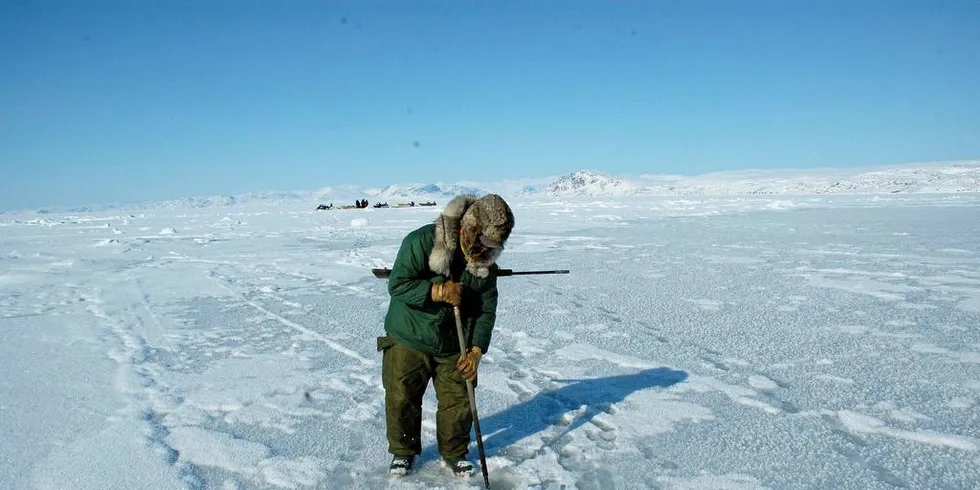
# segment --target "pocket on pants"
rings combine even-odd
[[[379,352],[383,352],[387,349],[395,345],[395,341],[391,337],[386,335],[387,336],[381,336],[377,337],[377,349]]]

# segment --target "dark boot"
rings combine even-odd
[[[469,478],[474,472],[474,465],[464,458],[443,458],[443,464],[458,478]]]
[[[403,455],[395,455],[390,463],[389,472],[390,476],[404,476],[411,473],[414,460],[414,456],[410,455],[405,456]]]

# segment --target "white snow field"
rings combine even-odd
[[[980,194],[963,194],[751,197],[519,197],[512,200],[518,223],[500,265],[514,270],[571,269],[568,275],[501,277],[498,325],[481,367],[477,394],[491,482],[494,489],[980,489]],[[252,203],[213,208],[0,215],[0,480],[2,489],[363,489],[482,488],[482,476],[453,480],[440,466],[434,440],[434,393],[425,395],[424,452],[417,475],[392,480],[388,478],[379,354],[374,350],[388,302],[385,280],[374,279],[369,268],[391,265],[403,234],[435,218],[438,207],[314,211],[315,204]],[[475,441],[469,457],[478,464]]]

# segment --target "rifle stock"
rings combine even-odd
[[[525,275],[556,274],[569,274],[570,270],[549,270],[527,271],[515,271],[511,269],[499,269],[497,275],[500,277],[506,276]],[[372,272],[375,277],[379,279],[384,279],[389,277],[391,272],[390,268],[373,268]]]

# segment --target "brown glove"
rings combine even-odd
[[[482,356],[482,350],[477,346],[473,346],[467,353],[460,355],[459,359],[457,362],[457,370],[466,381],[472,381],[476,379],[477,375],[478,366]]]
[[[439,283],[434,283],[431,288],[431,295],[434,302],[445,302],[457,306],[461,305],[462,288],[463,288],[461,283],[449,281],[451,282]]]

